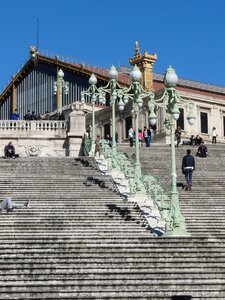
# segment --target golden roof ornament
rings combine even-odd
[[[142,74],[141,85],[147,90],[152,90],[153,88],[153,66],[155,62],[157,59],[157,54],[150,54],[146,51],[145,50],[143,54],[140,53],[138,42],[136,40],[135,45],[135,53],[134,57],[129,59],[129,62],[132,66],[137,65],[139,68]]]
[[[157,54],[150,54],[146,51],[145,50],[143,54],[140,53],[139,46],[138,42],[136,40],[135,45],[135,54],[133,58],[129,58],[129,62],[131,65],[135,65],[136,64],[140,67],[139,63],[149,62],[154,63],[157,59]]]
[[[136,40],[135,45],[135,54],[134,58],[136,58],[136,59],[141,57],[141,54],[139,48],[138,42]]]

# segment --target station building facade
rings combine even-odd
[[[62,69],[64,73],[64,80],[69,83],[69,88],[68,95],[62,95],[62,105],[65,115],[69,115],[71,105],[81,100],[81,91],[88,89],[89,85],[88,80],[91,74],[95,73],[98,81],[97,86],[105,86],[109,80],[108,70],[63,59],[58,56],[53,57],[46,55],[40,54],[35,47],[30,47],[30,55],[28,60],[17,73],[13,75],[11,81],[2,91],[0,95],[0,120],[8,120],[15,108],[22,118],[28,110],[33,111],[37,114],[41,114],[47,111],[52,112],[59,110],[60,106],[60,94],[58,89],[55,96],[53,88],[54,83],[57,79],[59,69]],[[211,142],[211,129],[215,126],[218,133],[217,141],[221,143],[225,143],[225,88],[202,83],[195,81],[179,79],[177,89],[181,97],[188,100],[193,100],[195,104],[194,113],[196,120],[194,126],[190,126],[186,120],[188,112],[186,108],[182,109],[177,125],[181,126],[183,139],[187,139],[192,135],[200,134],[206,142]],[[138,43],[136,42],[134,56],[128,60],[131,65],[138,65],[143,75],[141,82],[145,90],[153,90],[157,98],[161,96],[165,88],[163,81],[165,75],[154,73],[153,68],[158,55],[145,52],[141,55]],[[109,99],[105,106],[96,101],[96,133],[100,133],[103,138],[112,133],[111,114],[111,109]],[[131,111],[131,104],[128,103],[122,113],[116,107],[116,130],[118,134],[120,143],[126,141],[129,127],[133,124],[133,119]],[[162,142],[169,143],[169,132],[164,125],[164,121],[166,113],[164,109],[158,109],[156,113],[158,117],[157,123],[155,127],[155,139]],[[149,125],[148,99],[145,99],[140,111],[139,124],[140,129]],[[128,86],[131,84],[129,74],[130,68],[120,68],[118,78],[119,85]],[[91,123],[91,110],[90,99],[87,97],[84,109],[86,116],[86,126],[85,131]]]

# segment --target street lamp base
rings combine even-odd
[[[191,234],[184,230],[178,227],[177,228],[173,228],[173,230],[169,230],[164,232],[162,236],[163,237],[190,237],[191,235]]]

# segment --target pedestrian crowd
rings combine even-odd
[[[138,141],[139,147],[143,146],[143,142],[144,142],[146,147],[150,147],[150,146],[153,141],[154,135],[154,130],[150,127],[151,128],[147,128],[145,125],[142,131],[140,128],[138,131]],[[131,125],[128,131],[128,136],[130,144],[130,147],[133,147],[135,142],[135,132],[132,126]]]
[[[52,114],[48,111],[46,110],[44,113],[40,114],[36,114],[35,111],[32,111],[32,113],[29,109],[24,116],[23,119],[24,120],[28,121],[37,120],[65,120],[65,117],[63,111],[61,114],[58,110],[55,114]],[[15,109],[11,116],[10,120],[21,120],[20,115],[17,110],[18,109]]]

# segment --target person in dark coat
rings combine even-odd
[[[4,158],[6,158],[11,157],[15,159],[16,155],[15,152],[15,148],[12,143],[13,142],[9,142],[4,148]]]
[[[143,132],[143,136],[145,141],[146,147],[150,147],[151,136],[151,132],[149,128],[148,130],[146,126],[144,126]]]
[[[28,110],[24,117],[24,120],[29,121],[32,119],[32,116],[30,111]]]
[[[190,145],[193,146],[195,145],[195,139],[194,135],[191,135],[190,141]]]
[[[195,145],[198,146],[203,142],[203,140],[198,134],[195,139]]]
[[[185,176],[185,179],[187,183],[186,190],[191,190],[192,186],[192,174],[195,169],[195,160],[193,156],[191,154],[191,150],[189,149],[187,149],[187,154],[183,157],[182,162],[182,171]]]
[[[30,119],[31,120],[37,120],[38,119],[36,114],[35,111],[32,111],[32,113]]]
[[[196,156],[203,157],[207,157],[208,153],[208,149],[206,145],[205,145],[203,141],[198,148],[198,150],[196,154]]]

